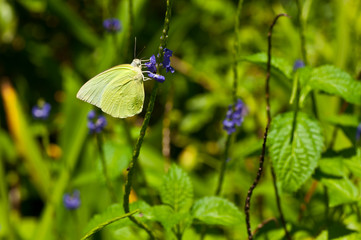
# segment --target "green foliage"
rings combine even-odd
[[[282,58],[278,57],[272,56],[271,61],[271,70],[272,76],[276,78],[279,82],[282,85],[289,89],[290,87],[290,81],[292,73],[292,65],[288,63],[288,61]],[[259,53],[245,57],[244,60],[249,62],[254,63],[266,70],[267,66],[267,54],[263,52]]]
[[[319,90],[330,94],[334,94],[343,98],[348,102],[356,104],[361,106],[361,83],[355,80],[347,73],[339,69],[334,66],[329,65],[325,65],[312,70],[311,76],[308,82],[301,95],[301,103],[305,99],[308,93],[312,90]]]
[[[169,170],[168,174],[164,178],[162,187],[160,192],[161,198],[163,203],[168,205],[172,207],[175,212],[181,212],[188,211],[192,205],[193,201],[193,188],[190,179],[184,171],[180,167],[173,165]]]
[[[321,156],[321,152],[324,144],[320,126],[318,122],[310,118],[304,113],[298,113],[297,118],[296,125],[292,142],[291,143],[292,126],[294,118],[294,113],[286,113],[279,115],[273,119],[269,136],[269,150],[272,162],[277,178],[277,180],[285,191],[293,192],[299,189],[311,175],[317,166],[318,161]]]
[[[197,219],[207,224],[212,225],[214,224],[219,225],[229,226],[238,225],[244,222],[244,216],[235,205],[231,202],[225,199],[218,197],[214,196],[212,197],[205,197],[200,199],[195,202],[192,208],[192,216]]]
[[[102,229],[108,225],[126,218],[138,212],[139,212],[139,210],[135,210],[129,213],[125,214],[121,205],[117,204],[114,204],[109,207],[102,213],[95,216],[89,223],[84,232],[87,233],[80,240],[84,240],[89,238],[98,231],[102,230]],[[123,213],[121,216],[122,211]]]
[[[169,31],[162,39],[173,52],[171,63],[176,73],[165,73],[166,81],[158,84],[158,92],[133,177],[130,211],[140,210],[132,216],[152,230],[157,239],[200,239],[203,234],[205,240],[248,239],[242,211],[247,192],[257,172],[266,121],[264,83],[267,60],[267,32],[276,13],[284,12],[291,16],[278,22],[273,30],[270,90],[270,101],[272,120],[263,170],[259,183],[253,193],[250,212],[251,226],[257,240],[275,240],[286,239],[276,202],[272,176],[270,172],[270,158],[276,172],[284,217],[292,239],[360,239],[361,140],[357,140],[356,135],[361,119],[360,47],[361,31],[361,3],[357,0],[314,1],[310,0],[288,1],[245,1],[237,13],[237,1],[174,0]],[[0,0],[0,197],[0,239],[19,240],[80,239],[88,233],[95,239],[147,239],[147,233],[125,216],[121,203],[113,205],[102,170],[96,138],[87,129],[87,113],[93,108],[75,97],[81,85],[99,73],[116,65],[131,63],[133,58],[146,59],[158,53],[167,1],[127,0],[123,1],[97,0],[82,1],[70,0]],[[98,111],[106,117],[108,124],[101,136],[110,181],[118,200],[123,199],[124,185],[135,142],[144,119],[155,81],[144,81],[145,105],[140,114],[122,121]],[[246,104],[248,113],[229,147],[229,158],[226,163],[221,197],[213,197],[225,152],[227,135],[221,127],[234,92]],[[31,117],[31,109],[39,100],[49,102],[52,106],[49,118],[43,121]],[[80,191],[81,206],[71,211],[64,206],[63,195],[76,189]],[[123,31],[113,34],[103,30],[103,19],[118,18],[122,23]],[[4,82],[10,82],[17,99],[7,98]],[[297,101],[300,105],[292,144],[290,140]],[[292,66],[296,59],[302,59],[307,65],[294,71]],[[299,16],[297,1],[303,11]],[[135,55],[134,36],[137,40]],[[236,21],[240,27],[235,31]],[[305,41],[301,41],[301,30]],[[238,87],[234,89],[234,78]],[[174,164],[167,173],[170,163]]]

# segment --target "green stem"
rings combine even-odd
[[[151,95],[144,121],[140,131],[140,134],[135,145],[135,147],[133,153],[132,161],[130,162],[128,174],[125,185],[125,191],[124,195],[123,206],[125,213],[129,213],[130,209],[129,208],[129,198],[131,190],[133,177],[135,168],[137,164],[140,151],[142,145],[146,130],[148,126],[154,106],[158,88],[160,84],[156,81],[151,94]],[[151,230],[143,223],[139,221],[135,218],[131,216],[128,217],[133,221],[133,222],[146,231],[149,235],[151,239],[154,239],[154,236]]]
[[[295,106],[294,115],[292,125],[291,135],[290,142],[292,144],[294,138],[294,134],[296,130],[297,122],[297,117],[299,109],[299,104],[300,92],[299,87],[300,89],[299,79],[299,75],[297,71],[295,74],[296,87],[296,91]]]
[[[220,195],[223,182],[224,178],[225,171],[227,162],[227,160],[229,157],[229,151],[231,143],[233,138],[233,134],[229,134],[231,135],[228,135],[226,141],[224,154],[224,158],[222,162],[221,169],[219,177],[218,184],[216,190],[215,195],[218,196]]]
[[[96,134],[96,136],[97,144],[101,161],[102,166],[103,174],[105,178],[107,187],[110,194],[111,199],[113,203],[118,203],[114,188],[111,182],[111,180],[109,176],[106,164],[105,156],[103,148],[103,143],[100,134]]]
[[[275,192],[277,207],[280,215],[280,219],[285,232],[285,233],[287,240],[291,240],[291,237],[287,229],[286,222],[283,213],[281,205],[281,202],[277,186],[276,181],[276,175],[274,171],[274,169],[271,165],[271,171],[273,180],[273,184]]]
[[[306,45],[305,36],[305,25],[306,19],[302,19],[302,5],[300,1],[301,0],[296,0],[296,2],[298,10],[298,20],[300,28],[301,49],[303,61],[307,67],[309,65],[307,55]],[[316,118],[318,118],[318,114],[317,107],[315,92],[313,90],[311,93],[312,110]]]
[[[135,168],[137,164],[140,151],[142,145],[146,130],[148,126],[154,106],[158,88],[159,88],[159,83],[155,82],[150,98],[146,114],[141,128],[140,133],[135,145],[133,153],[132,161],[130,162],[129,169],[125,185],[125,191],[124,195],[123,206],[125,213],[129,213],[129,198],[132,186],[132,181],[134,173]],[[171,10],[172,2],[171,0],[167,0],[167,8],[165,16],[164,25],[161,38],[160,36],[160,45],[158,49],[157,62],[158,64],[162,62],[163,55],[163,51],[166,46],[167,41],[168,37],[169,24],[171,15]],[[136,224],[147,232],[151,239],[155,239],[154,235],[148,226],[138,220],[132,216],[128,217]],[[159,68],[158,71],[159,74]]]

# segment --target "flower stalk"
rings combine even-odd
[[[159,82],[156,81],[152,90],[147,110],[140,132],[139,136],[135,144],[135,145],[131,162],[130,162],[128,174],[126,179],[124,197],[123,203],[124,213],[130,213],[129,204],[129,199],[130,193],[132,186],[133,177],[136,165],[137,165],[140,151],[143,141],[153,110],[157,93],[159,86]],[[171,15],[172,0],[167,0],[167,8],[165,16],[164,27],[162,32],[162,36],[160,38],[160,45],[158,50],[157,61],[158,63],[162,62],[163,55],[163,51],[166,46],[168,37],[169,24]],[[132,221],[147,232],[151,240],[156,238],[149,227],[132,216],[128,216]]]

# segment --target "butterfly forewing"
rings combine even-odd
[[[134,66],[132,62],[132,65],[128,64],[119,65],[99,74],[85,83],[79,91],[77,97],[82,100],[90,103],[100,108],[105,112],[113,116],[114,117],[123,118],[132,116],[142,111],[144,99],[143,75],[139,64]]]
[[[100,107],[102,96],[106,88],[109,83],[115,80],[122,81],[131,79],[131,77],[126,79],[123,77],[124,75],[129,76],[134,75],[133,67],[129,64],[123,64],[118,66],[117,66],[103,72],[94,77],[84,84],[78,92],[77,94],[77,98],[92,104],[98,107]]]

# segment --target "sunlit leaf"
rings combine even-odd
[[[236,206],[231,202],[225,199],[218,197],[212,196],[214,197],[205,197],[201,199],[197,200],[192,208],[192,214],[194,218],[199,220],[207,224],[211,224],[222,225],[226,226],[237,225],[244,221],[244,216]]]
[[[305,114],[300,112],[298,113],[296,129],[294,133],[293,143],[290,143],[291,137],[293,119],[294,119],[292,112],[288,113],[282,114],[273,119],[269,136],[269,150],[270,154],[277,178],[284,190],[292,192],[297,190],[311,175],[316,167],[320,158],[323,145],[323,137],[321,133],[321,129],[318,122],[310,118]]]
[[[347,73],[333,66],[329,65],[325,65],[312,70],[311,77],[307,84],[306,88],[302,91],[301,96],[301,102],[307,95],[312,89],[319,90],[325,92],[329,94],[333,94],[341,97],[348,102],[356,104],[361,105],[361,82],[355,80]]]
[[[179,167],[175,165],[172,165],[167,174],[164,178],[163,183],[161,190],[161,197],[163,204],[167,204],[173,208],[175,212],[187,211],[191,206],[193,202],[193,187],[191,183],[190,179],[186,173]]]

